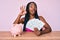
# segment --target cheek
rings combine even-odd
[[[32,11],[34,9],[30,8],[29,7],[29,11]]]
[[[35,8],[29,7],[29,12],[31,13],[35,13]]]

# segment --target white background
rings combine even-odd
[[[22,6],[23,4],[25,7],[27,3],[32,1],[32,0],[0,0],[0,31],[9,31],[9,29],[10,29],[13,22],[16,18],[17,16],[20,11],[20,6]],[[38,13],[39,15],[44,17],[47,22],[48,22],[51,27],[53,31],[60,31],[60,0],[33,0],[35,2],[36,2],[38,9]]]

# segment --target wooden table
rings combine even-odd
[[[10,32],[5,32],[1,31],[0,34],[0,40],[60,40],[60,32],[58,31],[53,32],[39,36],[37,36],[32,32],[24,32],[22,36],[21,37],[17,36],[18,37],[13,37]]]

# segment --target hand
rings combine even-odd
[[[42,30],[45,30],[45,27],[43,27]]]
[[[20,12],[21,10],[20,15],[22,16],[26,14],[26,11],[24,6],[23,6],[21,7],[20,8]]]
[[[34,28],[34,33],[38,36],[42,35],[41,34],[41,32],[37,29],[39,28]]]
[[[34,28],[34,31],[38,31],[38,28]]]

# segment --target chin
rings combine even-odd
[[[34,13],[31,13],[31,15],[34,15]]]
[[[32,12],[29,14],[33,15],[36,13]]]

